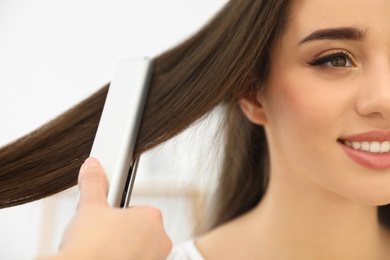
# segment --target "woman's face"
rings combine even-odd
[[[263,109],[266,118],[264,123],[270,148],[271,160],[271,171],[283,172],[287,176],[303,179],[321,188],[343,197],[369,205],[390,204],[390,144],[390,97],[390,0],[297,0],[293,4],[289,21],[282,36],[272,49],[272,63],[269,77],[262,90],[258,92],[257,98]]]

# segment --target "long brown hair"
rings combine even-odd
[[[135,152],[137,156],[159,145],[180,133],[219,105],[223,107],[226,115],[224,126],[226,137],[224,152],[225,156],[215,206],[214,218],[209,228],[217,226],[253,208],[261,199],[267,187],[268,169],[268,155],[265,135],[262,127],[251,124],[245,117],[238,106],[239,99],[253,93],[267,76],[270,59],[270,50],[274,42],[281,33],[287,17],[290,0],[231,0],[205,27],[187,41],[156,58],[154,62],[154,73]],[[107,92],[108,84],[89,98],[48,124],[10,144],[0,150],[0,207],[10,207],[42,198],[61,191],[76,184],[79,166],[89,153]],[[390,226],[389,206],[380,210],[380,220]]]

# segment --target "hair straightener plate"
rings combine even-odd
[[[107,174],[109,183],[108,200],[109,205],[113,207],[128,207],[131,193],[135,178],[139,158],[134,158],[133,153],[148,91],[152,67],[152,60],[147,58],[132,58],[121,61],[118,66],[110,85],[101,117],[91,151],[90,156],[95,157],[100,161]]]

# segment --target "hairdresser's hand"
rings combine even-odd
[[[172,245],[170,240],[164,230],[163,226],[161,213],[152,207],[137,206],[126,209],[115,209],[109,207],[106,199],[108,182],[104,171],[97,160],[89,157],[81,168],[79,176],[80,198],[76,214],[66,231],[58,254],[48,259],[95,259],[127,259],[166,259],[171,249]]]

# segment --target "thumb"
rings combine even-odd
[[[107,201],[108,183],[107,177],[104,170],[99,161],[95,158],[90,157],[86,159],[80,170],[78,181],[79,184],[80,194],[78,205],[78,208],[84,207],[87,205],[108,205]]]

